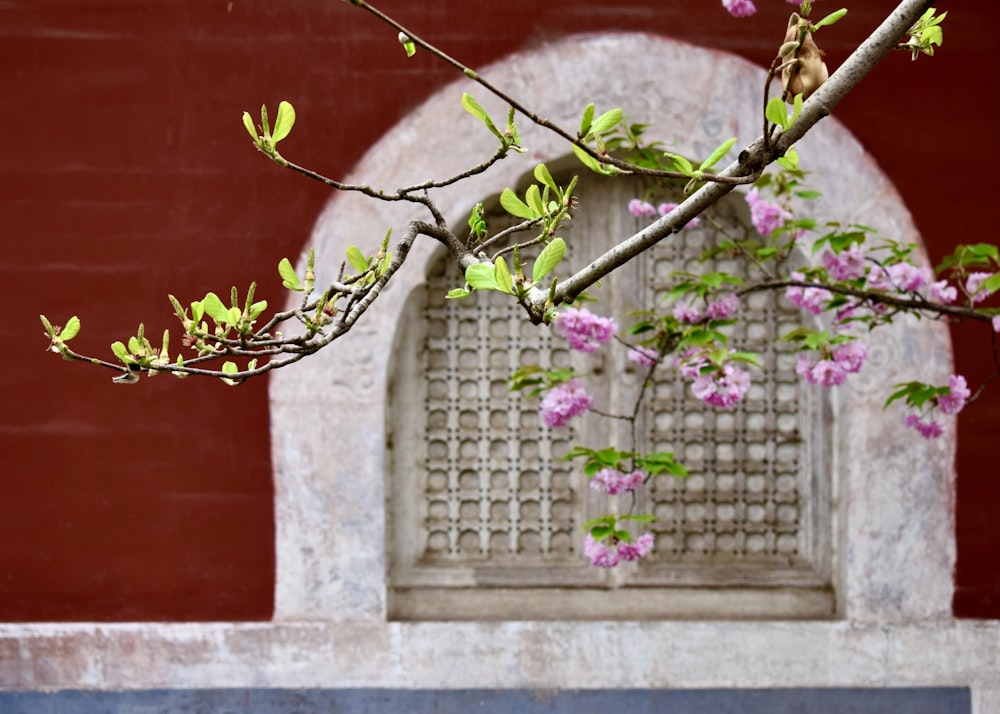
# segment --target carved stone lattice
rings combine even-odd
[[[645,404],[647,450],[673,452],[691,473],[687,480],[660,476],[646,492],[645,508],[657,517],[650,530],[656,535],[655,549],[639,570],[661,570],[669,564],[720,567],[792,566],[809,557],[812,535],[803,516],[803,498],[810,489],[809,474],[804,471],[803,431],[810,429],[809,403],[795,369],[796,355],[778,337],[801,324],[801,314],[775,293],[752,293],[740,301],[739,322],[726,330],[733,348],[756,353],[766,369],[749,368],[754,381],[745,399],[730,411],[708,407],[691,394],[690,381],[670,370],[658,369],[652,394]],[[677,269],[698,273],[726,270],[748,280],[761,279],[761,273],[740,260],[718,260],[700,264],[697,259],[713,238],[710,230],[687,230],[656,247],[644,266],[649,299],[658,299],[672,284],[669,274]]]
[[[635,511],[654,514],[656,522],[636,529],[655,534],[654,551],[636,563],[610,570],[591,567],[582,553],[582,524],[596,515],[630,508],[630,496],[607,497],[590,489],[579,463],[562,460],[573,445],[631,450],[626,423],[592,414],[572,420],[572,428],[547,429],[541,422],[537,399],[508,391],[508,378],[519,366],[572,367],[596,377],[584,381],[601,412],[630,413],[646,372],[627,361],[622,345],[610,344],[592,356],[576,353],[548,328],[530,325],[510,296],[483,290],[466,299],[447,300],[444,294],[464,281],[456,268],[444,257],[432,263],[424,285],[415,290],[401,330],[392,403],[400,403],[393,418],[393,540],[390,611],[402,618],[502,616],[519,590],[517,616],[591,617],[594,602],[582,593],[602,591],[598,612],[644,617],[691,612],[725,615],[768,612],[830,615],[831,609],[828,432],[817,390],[803,386],[795,372],[796,355],[776,338],[801,323],[802,315],[774,293],[750,294],[740,301],[741,322],[726,328],[732,348],[757,353],[766,369],[749,368],[754,382],[745,400],[731,411],[708,407],[692,395],[690,381],[669,368],[658,368],[638,416],[637,452],[672,451],[691,473],[687,479],[659,475],[642,491]],[[622,336],[632,310],[656,307],[673,282],[672,272],[728,271],[752,281],[742,261],[724,256],[702,263],[699,256],[721,235],[742,235],[750,223],[746,206],[735,197],[713,207],[712,221],[672,236],[597,287],[595,312],[618,317]],[[584,177],[578,190],[588,194],[563,234],[569,246],[568,266],[597,252],[609,236],[632,234],[643,226],[620,208],[643,187],[622,181],[598,186]],[[775,587],[790,599],[770,604]],[[503,226],[491,215],[492,230]]]
[[[423,347],[425,439],[422,462],[426,475],[420,533],[423,561],[434,563],[511,559],[526,562],[564,559],[573,555],[581,522],[571,465],[562,460],[570,448],[571,433],[553,433],[542,424],[536,402],[508,392],[508,378],[520,364],[569,364],[568,349],[554,345],[549,330],[526,323],[521,309],[506,295],[482,292],[466,300],[446,300],[443,296],[461,280],[441,262],[427,276],[426,335]]]

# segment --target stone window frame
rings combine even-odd
[[[327,350],[271,378],[272,446],[275,463],[277,554],[275,618],[386,618],[386,402],[393,335],[406,296],[422,280],[437,245],[422,239],[411,249],[408,268],[399,274],[355,331]],[[942,379],[950,372],[950,341],[944,324],[903,320],[874,334],[869,344],[871,356],[864,372],[831,395],[831,457],[836,615],[849,618],[853,612],[888,618],[949,614],[955,553],[952,516],[953,440],[923,443],[881,410],[886,386],[913,378]],[[635,117],[654,121],[659,135],[677,152],[699,156],[731,135],[747,140],[759,134],[759,99],[764,73],[738,58],[648,35],[611,34],[568,38],[490,67],[490,78],[500,86],[515,87],[525,103],[566,126],[574,126],[587,100],[601,108],[623,106]],[[430,165],[436,177],[461,172],[470,156],[489,156],[494,138],[460,109],[460,95],[469,90],[493,115],[502,116],[507,109],[466,81],[444,88],[411,113],[371,149],[353,172],[353,179],[392,188],[424,180]],[[919,234],[894,188],[855,139],[832,118],[818,125],[797,147],[823,197],[815,208],[820,215],[866,224],[900,240],[920,242]],[[330,279],[350,243],[374,246],[386,229],[421,215],[411,207],[377,202],[349,194],[335,196],[321,215],[309,243],[316,248],[319,281]],[[516,182],[536,162],[564,155],[564,145],[521,119],[522,138],[529,151],[524,160],[508,159],[484,174],[437,194],[438,204],[454,225],[465,219],[474,202]]]

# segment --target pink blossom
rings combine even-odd
[[[865,254],[858,245],[853,244],[847,249],[837,254],[829,250],[825,252],[822,259],[823,265],[832,278],[839,281],[843,281],[861,277],[864,273],[864,264]]]
[[[957,297],[957,289],[953,286],[949,286],[947,280],[942,280],[930,284],[930,293],[932,298],[937,301],[944,304],[951,304]]]
[[[707,404],[721,408],[731,408],[741,401],[749,389],[751,381],[749,373],[728,363],[719,370],[697,375],[692,384],[692,392],[694,396]]]
[[[681,299],[674,304],[672,311],[673,316],[679,321],[683,323],[696,323],[702,320],[702,315],[698,309],[690,305],[685,300]]]
[[[540,408],[543,419],[548,426],[553,427],[565,426],[571,418],[587,411],[592,407],[593,397],[587,393],[578,380],[574,378],[551,389],[542,400]]]
[[[756,8],[752,0],[721,0],[724,7],[733,17],[744,17],[752,15],[756,12]]]
[[[627,358],[634,363],[643,367],[652,367],[660,360],[660,354],[651,348],[641,346],[637,346],[628,350],[627,354]]]
[[[869,356],[866,346],[861,342],[856,340],[840,344],[833,350],[833,358],[847,373],[857,373],[861,368],[865,359]]]
[[[828,387],[842,385],[846,380],[847,371],[844,366],[835,360],[825,359],[818,360],[815,364],[811,363],[808,357],[804,355],[799,358],[795,371],[807,382]]]
[[[785,296],[793,304],[814,314],[820,314],[826,302],[830,300],[832,296],[830,292],[822,288],[795,286],[791,286],[786,289]],[[805,275],[797,271],[790,274],[791,280],[806,281]]]
[[[636,217],[653,217],[657,215],[656,208],[650,203],[637,198],[633,198],[628,203],[628,209],[631,214]]]
[[[605,567],[615,567],[620,560],[617,547],[609,546],[602,541],[595,540],[590,533],[586,534],[584,548],[584,553],[590,558],[592,566]]]
[[[584,352],[594,352],[597,347],[610,341],[617,330],[617,326],[613,318],[605,318],[594,315],[585,308],[569,308],[559,313],[554,322],[555,331],[569,341],[572,348]]]
[[[980,272],[974,272],[969,274],[965,285],[965,289],[970,298],[973,303],[977,303],[983,301],[988,297],[989,293],[985,291],[980,291],[981,284],[986,279],[991,277],[992,273]]]
[[[712,319],[725,319],[733,315],[737,310],[739,303],[739,297],[734,293],[727,293],[715,300],[709,303],[706,308],[706,316]]]
[[[992,318],[992,325],[995,332],[1000,332],[1000,315],[997,315]]]
[[[592,565],[600,567],[615,567],[620,561],[634,561],[650,552],[655,541],[650,533],[639,537],[634,544],[626,543],[622,541],[616,541],[613,545],[609,545],[602,541],[596,541],[589,532],[585,537],[584,552],[590,559]]]
[[[971,395],[964,377],[960,375],[952,375],[949,379],[949,393],[938,396],[938,407],[943,414],[953,415],[959,413],[964,407],[967,400]]]
[[[917,413],[909,412],[904,420],[907,427],[915,429],[924,437],[928,439],[939,437],[943,434],[943,427],[939,422],[928,417],[926,420],[921,418]]]
[[[909,263],[896,263],[888,268],[888,273],[893,285],[898,289],[904,291],[915,291],[919,289],[930,282],[932,275],[931,271],[927,268],[919,268]]]
[[[766,236],[781,225],[793,216],[776,204],[771,203],[760,197],[757,188],[753,188],[746,194],[746,200],[751,210],[751,221],[755,228],[762,236]]]
[[[625,474],[613,468],[607,467],[597,472],[593,477],[589,486],[594,490],[612,495],[616,495],[625,491],[630,491],[639,488],[645,480],[646,474],[638,470]]]
[[[624,561],[633,561],[649,553],[653,546],[654,540],[652,534],[644,534],[638,538],[634,544],[622,542],[618,542],[618,557]]]
[[[664,202],[659,205],[658,210],[660,216],[664,216],[674,209],[679,205],[677,203],[669,202]],[[700,222],[699,217],[693,218],[684,225],[684,228],[696,228]]]

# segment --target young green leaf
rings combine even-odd
[[[678,171],[686,176],[692,176],[694,172],[693,166],[689,160],[682,156],[668,152],[665,152],[665,156],[673,163],[677,171]]]
[[[214,292],[209,292],[205,297],[203,301],[205,312],[219,325],[226,323],[229,317],[229,311]]]
[[[346,252],[347,259],[352,268],[359,274],[363,273],[369,269],[369,260],[365,257],[357,246],[350,245]]]
[[[66,326],[59,332],[59,338],[64,342],[69,341],[78,334],[81,326],[81,323],[78,317],[74,316],[68,320]]]
[[[124,344],[120,341],[116,341],[111,346],[111,350],[120,361],[126,364],[135,364],[136,360],[130,355],[128,350]]]
[[[287,289],[294,291],[303,291],[304,287],[288,258],[282,258],[278,266],[279,275],[283,280],[283,286]]]
[[[487,128],[492,133],[503,142],[504,138],[484,109],[478,103],[478,102],[467,93],[462,94],[461,103],[464,109],[469,113],[483,121]]]
[[[590,102],[585,109],[582,118],[580,130],[578,136],[582,138],[587,136],[591,129],[595,112],[595,105]]]
[[[532,273],[532,280],[536,283],[550,273],[562,260],[566,251],[566,245],[564,239],[557,237],[551,240],[540,253],[533,264]]]
[[[720,161],[732,148],[736,142],[736,138],[735,137],[728,140],[718,147],[706,160],[702,162],[699,168],[700,171],[704,171],[712,167]]]
[[[288,101],[281,101],[278,106],[278,110],[272,134],[272,145],[274,145],[288,136],[295,122],[296,117],[294,108]]]
[[[555,195],[559,195],[560,191],[558,187],[545,164],[541,163],[534,168],[534,176],[538,181],[549,188]]]
[[[819,21],[814,25],[814,29],[834,24],[846,15],[848,11],[846,8],[842,8],[828,15]]]
[[[514,294],[513,282],[510,270],[503,256],[497,256],[494,263],[495,269],[495,281],[500,291],[509,294]]]
[[[590,155],[579,146],[573,145],[572,150],[579,160],[588,168],[597,173],[604,175],[610,175],[613,171]]]
[[[788,117],[784,101],[779,97],[774,97],[767,104],[765,110],[765,116],[768,121],[785,129],[787,129],[789,125]]]
[[[502,192],[500,198],[500,204],[507,212],[514,216],[526,219],[533,219],[537,217],[530,207],[525,203],[509,188],[505,188]]]
[[[527,188],[525,199],[527,204],[531,209],[535,217],[539,217],[545,214],[545,207],[542,200],[540,191],[537,184],[532,184]]]
[[[623,118],[623,112],[619,107],[608,111],[604,113],[595,120],[590,128],[588,134],[595,135],[599,135],[609,131],[620,123]]]
[[[459,299],[467,297],[471,294],[470,291],[464,288],[456,288],[449,291],[445,296],[446,299]]]
[[[254,143],[259,145],[260,139],[252,118],[249,112],[244,111],[242,116],[243,122]]]
[[[475,289],[498,289],[495,273],[495,267],[493,264],[481,263],[477,263],[469,266],[466,270],[465,275],[467,283]]]
[[[398,35],[398,40],[403,47],[408,58],[414,56],[416,49],[416,45],[410,37],[401,31]]]

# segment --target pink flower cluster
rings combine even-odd
[[[928,439],[939,437],[943,434],[943,426],[934,416],[933,411],[937,410],[946,415],[954,415],[959,413],[964,407],[971,394],[964,377],[960,375],[951,375],[949,379],[949,391],[935,398],[930,409],[922,414],[912,411],[905,416],[905,426],[914,429],[924,437]]]
[[[852,244],[849,248],[838,253],[828,250],[824,254],[822,260],[823,266],[834,280],[845,281],[864,276],[865,260],[865,254],[857,244]]]
[[[646,477],[645,473],[639,470],[626,474],[611,467],[607,467],[597,472],[593,477],[590,483],[591,489],[611,495],[616,495],[625,491],[637,490],[643,483]]]
[[[611,340],[618,329],[614,318],[606,318],[595,315],[584,308],[575,308],[571,307],[559,313],[554,322],[554,328],[556,332],[568,340],[572,348],[583,352],[592,353],[600,346]]]
[[[704,314],[696,307],[681,299],[677,300],[672,309],[672,314],[679,322],[692,324],[697,323],[706,317],[710,319],[721,320],[732,316],[737,310],[739,303],[739,297],[734,293],[726,293],[716,299],[707,302]]]
[[[762,236],[766,236],[779,227],[787,220],[793,218],[791,214],[779,206],[760,197],[758,189],[753,187],[747,194],[745,199],[751,210],[751,221],[754,227]]]
[[[814,314],[820,314],[828,301],[832,298],[832,293],[822,288],[795,286],[791,286],[786,289],[785,296],[791,303]],[[806,278],[801,272],[795,271],[790,276],[792,280],[805,282]]]
[[[965,290],[972,303],[978,303],[983,301],[988,297],[990,293],[984,290],[980,290],[983,281],[987,278],[991,277],[992,273],[980,272],[973,272],[968,275],[965,285]]]
[[[651,203],[637,198],[632,198],[628,204],[628,209],[631,214],[636,217],[648,217],[665,216],[679,205],[674,202],[665,202],[656,207]],[[700,223],[699,218],[695,217],[685,224],[684,228],[694,228]]]
[[[796,369],[797,373],[809,383],[825,386],[837,386],[843,384],[846,380],[848,373],[858,373],[868,355],[867,349],[864,344],[857,340],[853,340],[839,345],[834,348],[829,358],[820,359],[814,363],[805,355],[799,357]]]
[[[733,17],[744,17],[752,15],[756,12],[756,8],[754,4],[753,0],[721,0],[724,7]]]
[[[593,404],[593,397],[587,393],[578,380],[574,378],[551,389],[541,401],[540,408],[543,420],[550,427],[558,427],[565,426],[573,416],[588,412]]]
[[[749,389],[751,381],[749,373],[740,368],[727,364],[720,369],[698,375],[692,384],[692,392],[695,397],[712,406],[727,409],[734,407],[746,394]]]
[[[640,366],[649,368],[654,366],[659,360],[661,356],[657,351],[647,347],[641,346],[637,346],[628,350],[627,354],[627,358],[634,363]]]
[[[893,264],[886,268],[879,265],[874,265],[869,272],[867,280],[868,286],[873,289],[894,290],[909,292],[914,292],[930,284],[933,276],[929,268],[918,268],[910,263],[903,262]]]
[[[595,540],[589,532],[585,537],[584,552],[590,559],[592,565],[602,567],[615,567],[620,561],[634,561],[650,552],[653,546],[654,540],[652,534],[645,534],[641,536],[633,543],[626,543],[622,541],[616,541],[610,545],[602,541]]]

